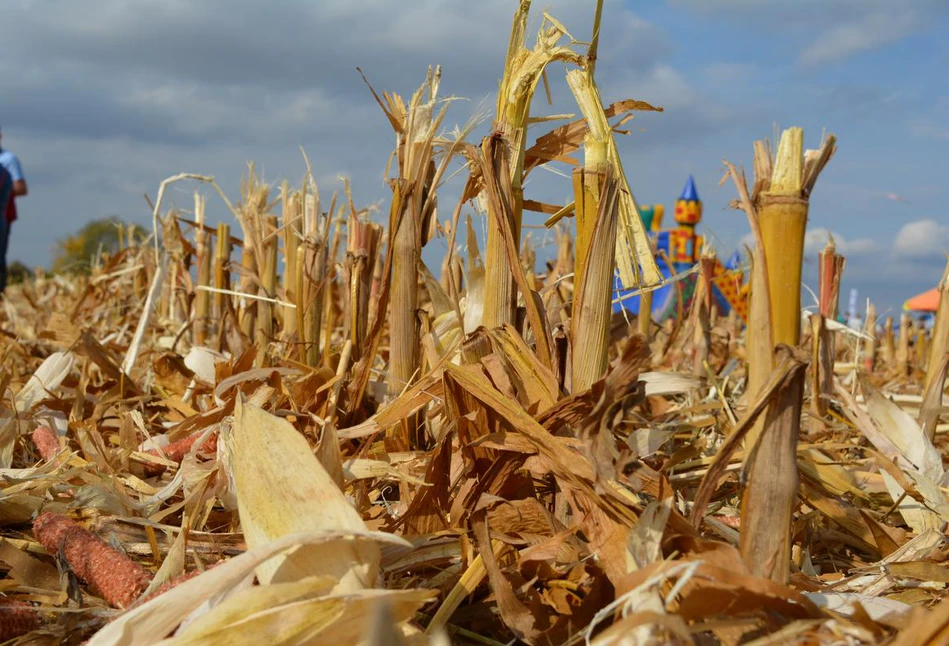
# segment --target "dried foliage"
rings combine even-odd
[[[10,290],[0,309],[3,398],[0,417],[0,638],[24,644],[507,644],[943,643],[949,627],[949,549],[944,532],[949,513],[943,392],[922,382],[943,384],[947,361],[934,368],[928,336],[901,332],[899,346],[866,362],[864,336],[819,317],[796,344],[772,345],[766,317],[754,341],[772,366],[751,389],[746,334],[735,319],[716,319],[702,290],[677,325],[638,335],[635,321],[603,316],[604,265],[636,211],[605,120],[650,105],[628,100],[603,109],[589,75],[574,77],[586,119],[553,129],[528,147],[529,95],[554,64],[593,65],[560,41],[567,30],[548,17],[534,50],[522,47],[527,0],[517,14],[498,113],[505,125],[478,144],[438,134],[437,71],[407,105],[394,93],[378,99],[398,138],[389,226],[374,225],[348,194],[324,210],[313,178],[273,199],[251,169],[232,211],[243,237],[154,206],[161,239],[121,247],[83,276],[40,276]],[[557,221],[577,209],[585,228],[578,242],[559,228],[557,259],[537,273],[516,225],[524,176],[543,162],[568,161],[580,148],[600,155],[576,207],[548,209]],[[462,224],[463,205],[480,199],[495,230],[493,257],[505,259],[517,315],[496,326],[484,325],[486,271],[470,217]],[[451,221],[437,221],[435,196],[452,158],[463,160],[468,177]],[[417,255],[424,242],[443,232],[450,242],[441,277],[434,276]],[[844,262],[835,259],[821,311],[831,312]],[[800,170],[808,194],[825,159],[807,158]],[[761,186],[749,194],[739,171],[732,168],[750,215]],[[570,363],[593,337],[597,345],[578,373]],[[760,418],[761,441],[748,441]],[[766,274],[753,287],[769,293]]]

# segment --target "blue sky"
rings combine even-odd
[[[443,65],[443,93],[468,99],[453,104],[448,121],[459,124],[493,104],[516,0],[366,0],[276,1],[241,0],[7,0],[0,29],[5,55],[0,62],[0,118],[5,144],[21,156],[32,189],[13,232],[10,258],[47,265],[52,244],[90,219],[112,214],[145,224],[150,220],[142,193],[153,196],[162,178],[184,171],[215,175],[226,192],[235,197],[246,162],[255,161],[270,181],[299,181],[304,169],[299,146],[307,149],[324,193],[340,187],[339,176],[351,177],[356,201],[385,213],[389,193],[382,180],[393,134],[354,70],[359,65],[377,89],[411,95],[431,63]],[[753,140],[772,137],[777,128],[803,126],[807,147],[819,146],[822,129],[837,135],[840,149],[818,182],[812,200],[807,262],[811,268],[830,231],[848,258],[844,289],[854,288],[892,314],[906,297],[936,284],[949,247],[946,176],[949,138],[949,4],[941,0],[814,0],[755,2],[748,0],[673,0],[666,2],[607,0],[597,76],[605,101],[639,98],[665,107],[663,114],[638,114],[620,148],[632,187],[640,202],[671,205],[691,172],[706,203],[703,230],[725,256],[748,234],[744,215],[726,208],[735,194],[732,185],[719,187],[723,158],[750,168]],[[534,2],[535,28],[544,9],[561,20],[579,41],[589,38],[593,0]],[[559,202],[569,198],[569,182],[551,172],[539,174],[528,187],[528,196]],[[537,113],[574,111],[559,68],[549,70],[555,106],[534,101]],[[191,208],[190,186],[170,194],[182,209]],[[447,219],[458,188],[447,186],[440,216]],[[230,217],[210,198],[210,217]],[[425,258],[435,258],[445,243],[434,241]]]

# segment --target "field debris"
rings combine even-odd
[[[776,160],[767,142],[757,142],[752,190],[738,166],[727,166],[756,237],[748,325],[711,307],[711,258],[696,271],[696,294],[677,320],[655,326],[609,309],[613,271],[623,288],[656,289],[662,281],[613,139],[633,109],[656,110],[640,100],[601,106],[588,51],[549,15],[532,45],[525,29],[530,1],[520,0],[506,62],[494,131],[478,143],[443,135],[439,69],[430,70],[412,99],[371,90],[398,140],[389,174],[392,197],[386,226],[373,222],[351,194],[323,196],[309,172],[300,187],[266,185],[251,167],[233,203],[210,177],[185,174],[168,181],[193,181],[213,199],[223,197],[236,230],[205,224],[205,194],[197,193],[194,215],[156,205],[154,238],[96,259],[89,275],[42,275],[9,290],[0,310],[3,397],[0,409],[0,640],[16,644],[511,644],[941,644],[949,630],[949,562],[945,403],[949,307],[931,332],[906,326],[868,345],[878,330],[856,331],[835,322],[843,258],[828,246],[816,314],[776,287],[789,276],[800,284],[800,266],[771,261],[783,226],[803,241],[807,199],[838,143],[831,134],[816,151],[803,151],[800,129],[786,131]],[[539,83],[566,70],[584,118],[535,136],[529,105]],[[574,205],[532,202],[523,180],[538,164],[572,164]],[[558,252],[541,272],[520,220],[527,207],[555,216]],[[436,199],[452,162],[468,172],[459,204],[440,222]],[[441,268],[425,266],[420,249],[438,235],[450,243]],[[778,225],[763,220],[790,209],[794,222]],[[576,240],[562,221],[572,216],[580,226]],[[477,228],[489,232],[483,258]]]

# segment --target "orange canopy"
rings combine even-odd
[[[903,306],[903,310],[916,311],[923,311],[934,312],[938,309],[940,297],[940,293],[938,289],[933,289],[917,295],[907,300]]]

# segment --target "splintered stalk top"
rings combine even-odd
[[[799,128],[789,128],[783,132],[779,145],[769,188],[762,196],[759,219],[768,266],[768,275],[773,343],[797,346],[800,335],[800,301],[801,277],[804,243],[808,213],[808,204],[802,192],[803,184],[803,130]]]

